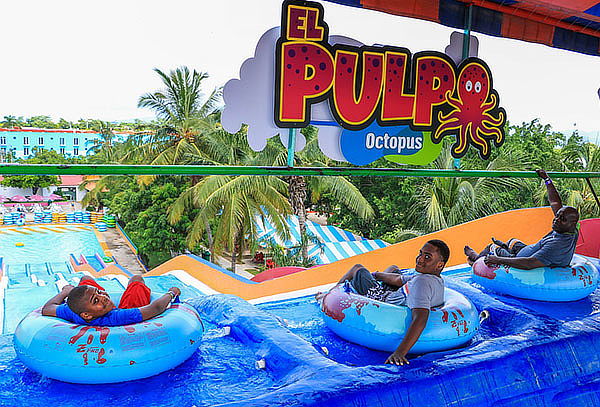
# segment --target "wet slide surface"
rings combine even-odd
[[[83,406],[100,403],[107,406],[120,406],[126,403],[141,405],[205,406],[214,405],[241,406],[406,406],[423,405],[482,406],[563,406],[567,403],[579,406],[595,406],[600,400],[600,358],[596,350],[600,348],[600,297],[597,293],[586,299],[565,306],[515,299],[486,292],[474,286],[467,270],[446,277],[447,285],[466,294],[480,310],[485,309],[491,313],[476,337],[464,348],[412,357],[410,365],[402,367],[382,365],[388,354],[349,343],[333,334],[324,326],[317,304],[310,296],[254,306],[232,295],[195,295],[187,299],[200,313],[208,329],[197,353],[179,367],[153,377],[128,383],[105,385],[74,385],[51,380],[27,369],[16,359],[12,345],[12,335],[0,335],[0,394],[4,404],[14,406],[40,406],[52,403],[63,406]],[[168,285],[159,277],[154,280],[155,285]],[[264,359],[265,369],[257,369],[256,363]]]
[[[491,314],[474,339],[464,348],[411,357],[411,365],[400,367],[383,365],[387,353],[373,351],[341,339],[326,328],[312,295],[252,305],[236,296],[223,294],[209,295],[193,286],[185,286],[184,298],[198,310],[207,328],[202,344],[192,358],[176,368],[150,378],[114,385],[72,385],[51,380],[27,369],[15,357],[10,334],[0,335],[0,404],[15,406],[82,406],[91,405],[120,406],[126,403],[133,405],[200,406],[218,405],[233,406],[448,406],[598,406],[600,401],[600,295],[597,289],[589,298],[564,304],[547,303],[516,299],[487,291],[470,280],[470,268],[464,267],[444,272],[446,285],[462,293],[472,301],[479,311],[486,310]],[[222,273],[227,282],[235,280],[259,299],[278,292],[272,288],[277,281],[253,284]],[[154,291],[185,283],[164,272],[148,279]],[[314,284],[327,283],[342,266],[332,264]],[[358,261],[365,264],[378,257],[372,252]],[[206,279],[201,283],[211,288],[212,280]],[[252,288],[271,283],[271,288]],[[306,285],[296,285],[292,289],[303,289]],[[451,247],[460,243],[458,237]],[[421,246],[421,242],[407,244]],[[379,263],[390,262],[389,257]]]

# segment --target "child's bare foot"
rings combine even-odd
[[[473,250],[470,246],[466,245],[464,248],[464,252],[467,257],[467,261],[469,265],[471,265],[477,260],[478,254],[478,253]]]

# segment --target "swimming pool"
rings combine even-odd
[[[4,264],[25,263],[38,263],[62,261],[68,261],[70,253],[88,255],[92,255],[97,252],[104,253],[91,227],[80,225],[50,225],[46,226],[0,227],[0,257],[4,258]],[[16,243],[23,243],[23,247],[17,247]]]

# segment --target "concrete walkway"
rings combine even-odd
[[[108,247],[118,264],[134,274],[142,274],[146,271],[139,263],[136,256],[131,249],[123,237],[117,232],[116,228],[108,228],[107,232],[102,232],[105,236],[105,240]]]

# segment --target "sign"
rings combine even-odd
[[[470,146],[476,148],[483,159],[489,158],[492,146],[499,147],[504,141],[505,110],[500,107],[498,94],[493,88],[492,75],[486,63],[477,58],[468,58],[458,66],[445,54],[432,51],[420,52],[414,55],[404,48],[385,46],[357,47],[338,44],[332,46],[328,41],[329,28],[324,20],[323,8],[319,3],[288,0],[283,5],[281,33],[276,45],[274,121],[280,128],[297,128],[311,125],[311,106],[327,99],[336,123],[343,129],[341,142],[343,155],[358,156],[378,151],[380,156],[417,154],[428,144],[422,141],[427,137],[436,145],[447,135],[456,137],[451,152],[456,159],[464,156]],[[344,134],[356,144],[344,139]]]
[[[319,148],[328,158],[360,165],[366,165],[382,157],[397,163],[425,165],[433,161],[441,151],[443,138],[453,137],[452,155],[460,159],[472,146],[484,160],[489,157],[493,147],[500,147],[504,141],[506,114],[499,101],[488,66],[478,58],[470,57],[458,65],[447,54],[431,51],[419,52],[413,55],[407,48],[391,46],[369,46],[350,38],[329,34],[322,7],[319,3],[289,0],[283,4],[281,25],[266,32],[259,41],[254,56],[244,62],[240,70],[240,78],[228,81],[223,90],[225,105],[221,120],[225,130],[235,134],[246,123],[249,145],[256,151],[263,151],[269,138],[277,136],[287,145],[288,128],[317,127]],[[298,131],[296,152],[305,147],[305,139]]]

